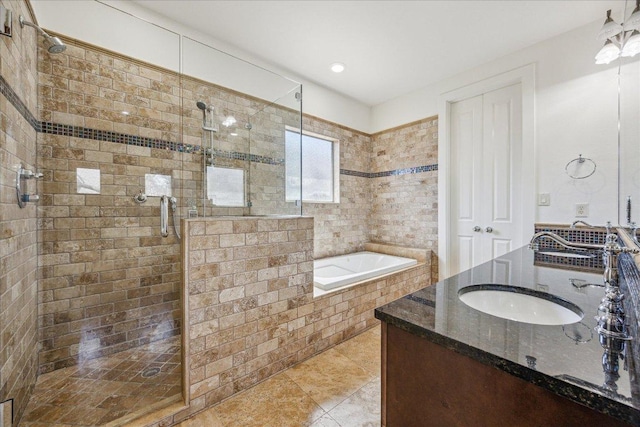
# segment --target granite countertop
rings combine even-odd
[[[375,310],[375,316],[380,320],[520,378],[603,413],[635,425],[640,424],[640,395],[633,364],[625,370],[625,360],[619,360],[618,379],[610,375],[606,379],[602,363],[604,351],[595,332],[597,308],[604,294],[604,288],[587,285],[592,284],[602,285],[602,274],[534,265],[534,252],[525,247],[408,295]],[[477,311],[463,303],[458,297],[458,291],[467,286],[481,284],[505,284],[549,293],[573,303],[582,309],[584,316],[580,322],[568,325],[537,325],[507,320]]]

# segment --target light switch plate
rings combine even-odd
[[[538,206],[550,206],[550,194],[548,193],[539,193],[538,196]]]

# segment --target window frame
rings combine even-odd
[[[322,200],[304,199],[303,176],[302,164],[301,163],[300,192],[301,199],[287,199],[287,188],[286,181],[287,175],[285,166],[285,202],[296,202],[299,200],[303,203],[326,204],[340,204],[340,143],[339,139],[316,133],[289,126],[285,126],[285,141],[286,139],[286,132],[290,132],[305,136],[323,140],[331,143],[332,155],[332,159],[333,193],[331,201]],[[302,156],[303,145],[301,141],[301,147],[300,151]],[[285,145],[285,159],[286,157],[286,143]]]

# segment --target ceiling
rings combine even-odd
[[[607,9],[614,8],[614,18],[619,21],[625,4],[624,0],[564,0],[546,1],[542,0],[410,1],[266,1],[136,0],[139,5],[222,41],[289,72],[350,97],[368,106],[376,105],[572,29],[604,18]],[[330,71],[330,64],[335,62],[346,63],[346,70],[339,75]]]

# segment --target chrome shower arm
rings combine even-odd
[[[21,27],[28,26],[34,28],[44,37],[49,37],[51,36],[42,29],[42,28],[37,25],[25,20],[24,16],[20,15],[19,18],[19,22],[21,26]]]

